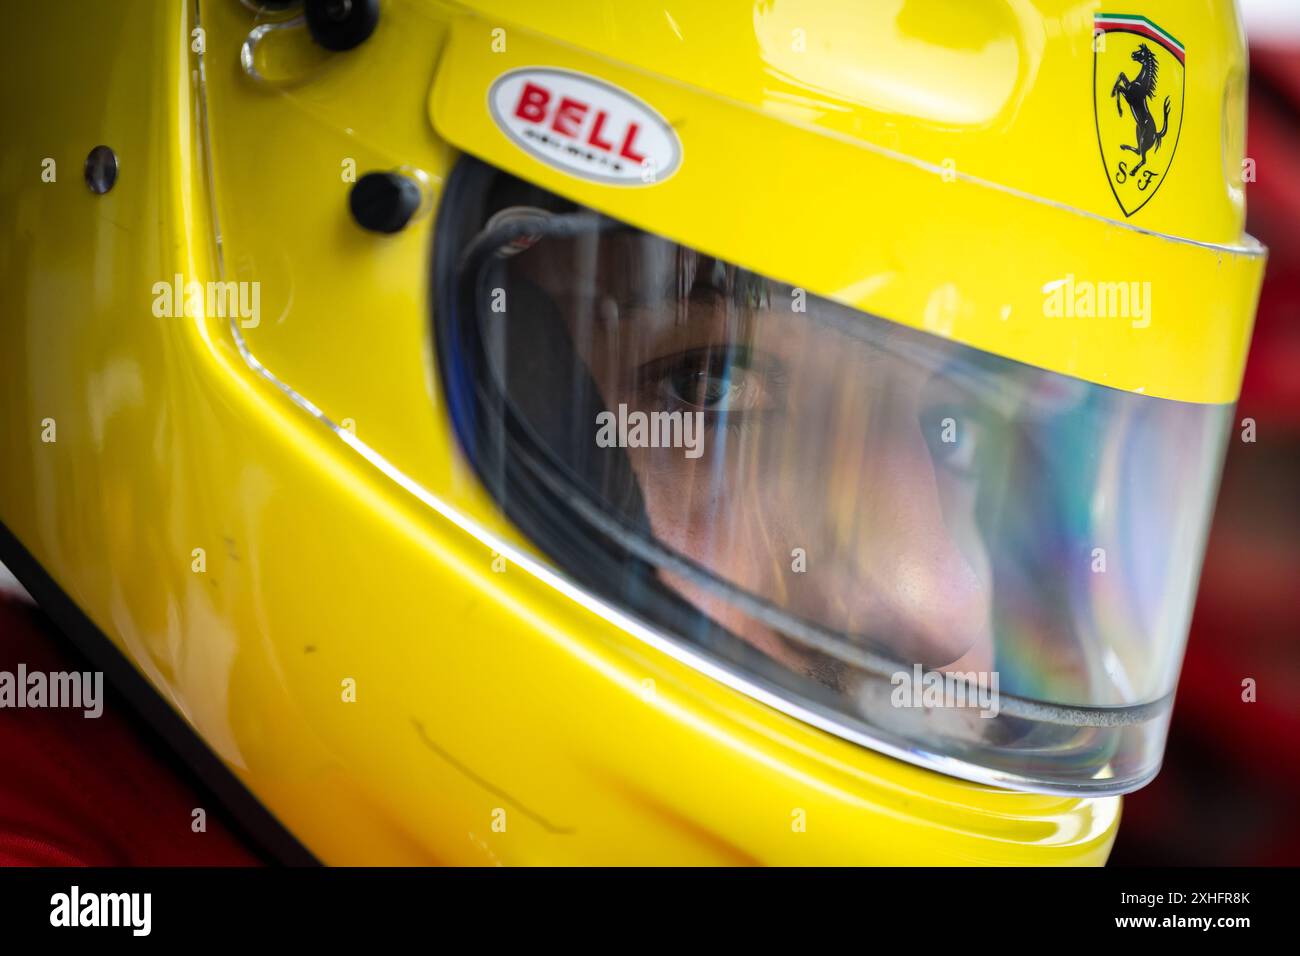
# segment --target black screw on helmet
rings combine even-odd
[[[84,164],[84,178],[91,192],[101,196],[113,188],[118,174],[118,159],[113,149],[105,145],[98,145],[91,150]]]
[[[364,175],[353,185],[349,197],[349,204],[352,215],[358,224],[369,231],[389,234],[401,231],[420,207],[423,198],[421,188],[412,178],[396,172],[372,172]]]
[[[305,0],[304,13],[308,29],[315,42],[323,48],[334,51],[349,51],[363,42],[373,33],[379,18],[379,0]]]

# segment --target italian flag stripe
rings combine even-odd
[[[1183,45],[1170,34],[1145,17],[1133,15],[1097,13],[1094,18],[1094,29],[1103,31],[1122,30],[1139,34],[1151,38],[1166,48],[1181,62],[1185,62],[1185,51]]]

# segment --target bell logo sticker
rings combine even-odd
[[[1169,173],[1179,137],[1184,107],[1185,50],[1180,42],[1153,22],[1142,16],[1098,13],[1094,19],[1094,113],[1101,155],[1113,194],[1126,217],[1132,216],[1152,199]]]
[[[505,73],[493,83],[488,95],[490,114],[503,133],[522,149],[547,164],[580,178],[617,185],[648,186],[662,181],[674,173],[682,160],[682,147],[675,131],[657,112],[635,96],[601,80],[576,72],[552,68],[523,68]]]

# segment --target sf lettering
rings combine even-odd
[[[1137,174],[1136,179],[1137,188],[1141,191],[1145,191],[1158,174],[1151,170],[1144,170]],[[1115,181],[1120,184],[1126,183],[1134,174],[1127,169],[1125,161],[1119,161],[1117,171],[1115,177]]]

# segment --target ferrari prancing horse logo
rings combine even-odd
[[[1097,13],[1094,22],[1094,111],[1101,154],[1112,190],[1126,217],[1133,215],[1149,201],[1168,175],[1181,127],[1184,99],[1185,53],[1183,46],[1171,35],[1143,16]]]

